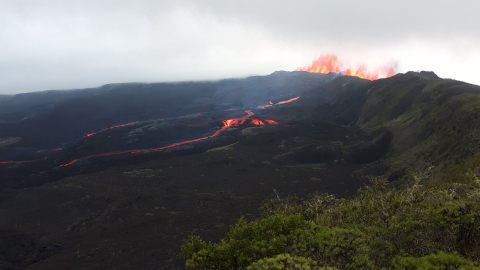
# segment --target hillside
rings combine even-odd
[[[471,159],[479,150],[478,124],[476,120],[480,115],[480,87],[456,81],[441,79],[431,72],[410,72],[374,82],[335,74],[313,74],[302,72],[276,72],[270,75],[212,82],[107,85],[87,94],[66,98],[54,96],[35,102],[26,97],[19,108],[12,104],[0,114],[0,137],[6,143],[0,144],[0,235],[1,265],[13,269],[86,269],[105,267],[153,269],[184,269],[184,261],[180,253],[180,245],[191,233],[217,242],[242,215],[251,220],[260,216],[259,208],[263,200],[297,194],[301,199],[314,192],[333,194],[341,198],[352,198],[371,176],[382,176],[396,186],[413,171],[421,171],[432,166],[431,175],[437,177]],[[20,100],[15,96],[4,102]]]
[[[327,86],[333,89],[341,89],[330,104],[317,107],[318,111],[316,117],[344,125],[356,126],[365,131],[385,130],[391,134],[391,140],[388,153],[384,158],[384,164],[387,170],[386,175],[396,178],[404,175],[406,168],[424,166],[434,165],[439,172],[443,168],[460,163],[478,152],[480,137],[476,135],[479,125],[477,120],[480,116],[479,87],[458,81],[441,79],[431,72],[424,72],[418,73],[410,72],[387,79],[375,81],[363,86],[356,82],[344,82],[340,79],[334,84]],[[314,95],[319,93],[305,93]]]

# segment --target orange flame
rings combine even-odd
[[[390,77],[396,74],[396,70],[395,66],[384,66],[371,71],[368,71],[364,64],[355,69],[349,67],[340,61],[339,61],[337,56],[332,54],[322,55],[317,59],[313,61],[311,65],[306,67],[298,68],[297,71],[304,71],[312,73],[321,73],[326,74],[331,72],[338,73],[343,72],[344,75],[351,76],[356,76],[360,78],[371,80],[375,80]]]

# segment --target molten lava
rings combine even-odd
[[[117,125],[116,125],[101,129],[100,131],[86,134],[86,137],[90,137],[104,131],[110,130],[114,129],[128,126],[140,123],[137,121],[135,122],[128,123]]]
[[[268,119],[265,120],[268,124],[273,125],[281,125],[276,121]]]
[[[0,161],[0,164],[18,164],[31,163],[40,161],[44,161],[48,159],[49,158],[42,158],[40,159],[30,160],[14,161]]]
[[[285,104],[290,103],[299,99],[301,97],[296,97],[288,100],[282,101],[281,101],[273,105],[281,105]]]
[[[80,161],[89,159],[97,157],[104,157],[116,155],[127,154],[134,154],[161,151],[179,146],[201,141],[209,139],[217,136],[228,128],[235,127],[239,126],[245,123],[247,119],[254,115],[253,111],[247,110],[245,116],[238,118],[229,119],[222,121],[223,126],[212,135],[190,140],[174,143],[163,147],[148,149],[128,150],[111,152],[94,155],[92,155],[77,159],[75,159],[67,163],[61,165],[58,167],[67,167],[72,165]]]
[[[262,121],[258,119],[252,119],[251,122],[252,124],[258,126],[262,126],[266,124]]]
[[[313,61],[311,65],[306,67],[298,68],[297,71],[306,71],[312,73],[320,73],[327,74],[331,72],[338,73],[343,72],[344,75],[351,76],[356,76],[360,78],[371,80],[375,80],[390,77],[396,74],[396,70],[395,66],[385,66],[369,71],[367,69],[364,65],[361,65],[357,68],[353,68],[344,63],[339,60],[337,56],[332,54],[322,55],[317,59]]]
[[[196,113],[198,114],[193,114],[175,117],[163,118],[144,121],[138,121],[122,124],[112,126],[104,128],[97,132],[94,132],[86,134],[85,137],[90,137],[97,134],[105,131],[124,127],[133,125],[142,124],[153,123],[153,122],[169,120],[174,119],[182,119],[196,117],[203,115],[202,113]]]
[[[245,124],[248,119],[250,123],[257,126],[264,126],[266,122],[270,125],[279,125],[279,123],[273,120],[268,119],[264,120],[254,119],[250,119],[255,114],[251,110],[247,110],[245,116],[238,118],[227,119],[222,122],[222,127],[214,132],[212,135],[184,141],[171,144],[163,147],[146,149],[128,150],[110,152],[86,156],[72,160],[69,162],[61,165],[58,167],[68,167],[80,161],[86,160],[99,157],[105,157],[126,154],[136,154],[160,151],[205,140],[216,137],[228,128],[237,127]],[[139,121],[117,125],[104,128],[97,132],[86,134],[86,138],[107,130],[138,124],[148,123],[161,120],[186,118],[199,116],[203,114],[193,114],[184,116],[160,119],[144,121]],[[274,103],[270,101],[268,105],[263,106],[260,108],[265,108],[289,103],[299,99],[301,97],[296,97],[291,99]],[[32,160],[28,161],[0,161],[0,164],[19,164],[40,161],[38,160]],[[197,125],[189,125],[192,126],[202,126],[209,123],[201,123]],[[61,147],[53,150],[56,151],[62,151]]]
[[[271,101],[270,100],[268,105],[266,105],[262,106],[259,108],[264,109],[278,105],[282,105],[290,103],[299,99],[301,97],[299,96],[288,100],[282,101],[275,103],[274,103]]]

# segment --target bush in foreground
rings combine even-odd
[[[246,270],[255,270],[274,269],[297,270],[318,270],[322,269],[329,270],[336,270],[336,268],[326,267],[319,267],[316,262],[308,258],[301,257],[297,256],[292,256],[288,254],[280,254],[273,258],[262,259],[256,262],[251,264]]]
[[[320,194],[312,195],[309,200],[301,201],[294,198],[279,199],[266,202],[262,207],[263,219],[251,222],[241,219],[219,244],[206,243],[197,237],[192,237],[182,245],[182,250],[187,260],[187,267],[194,269],[324,269],[331,266],[340,269],[480,269],[476,266],[480,260],[480,184],[475,175],[470,181],[460,184],[450,183],[441,187],[422,187],[417,180],[410,188],[400,190],[387,188],[386,182],[379,180],[372,181],[371,185],[359,191],[355,199],[338,199],[330,195]]]

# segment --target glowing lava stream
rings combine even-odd
[[[105,131],[128,126],[139,124],[152,123],[152,122],[168,120],[175,119],[181,119],[200,116],[202,115],[202,113],[198,113],[196,114],[186,115],[182,116],[165,118],[157,119],[142,121],[138,121],[122,124],[112,126],[104,128],[97,132],[94,132],[86,134],[85,137],[90,137],[97,134]]]
[[[265,120],[268,124],[273,125],[280,125],[277,121],[266,119],[268,120]]]
[[[61,165],[58,167],[67,167],[81,161],[97,157],[105,157],[114,155],[129,154],[135,154],[152,152],[161,151],[175,147],[184,145],[209,139],[217,136],[227,129],[233,127],[237,127],[245,123],[249,119],[251,124],[258,126],[264,126],[265,122],[271,125],[279,125],[279,122],[269,119],[262,120],[256,119],[251,119],[249,118],[255,114],[251,110],[247,110],[245,117],[229,119],[222,121],[223,126],[212,135],[190,140],[175,143],[162,147],[149,149],[129,150],[111,152],[92,155],[76,159]],[[186,118],[203,115],[200,112],[199,114],[195,114],[177,117],[144,121],[139,121],[108,127],[101,130],[95,133],[90,133],[86,135],[88,137],[104,131],[120,127],[129,126],[135,124],[153,122],[161,120],[184,118]],[[271,104],[260,107],[263,109],[277,105],[281,105],[289,103],[299,99],[300,97],[294,98],[276,103],[268,102]],[[39,161],[42,160],[46,160],[47,158],[42,159],[23,161],[0,161],[0,164],[20,164]],[[54,151],[62,151],[61,147],[53,150]]]
[[[262,126],[266,124],[262,121],[258,119],[252,119],[251,122],[253,125]]]
[[[105,157],[114,155],[129,154],[133,154],[153,152],[160,151],[188,144],[205,140],[215,137],[227,129],[231,127],[236,127],[241,125],[245,123],[247,119],[254,115],[253,111],[246,110],[247,115],[240,118],[229,119],[222,121],[223,126],[212,135],[190,140],[180,142],[171,144],[163,147],[148,149],[132,150],[118,151],[105,153],[83,157],[84,158],[75,159],[67,163],[61,165],[58,167],[66,167],[74,164],[80,161],[85,160],[96,157]]]
[[[261,109],[264,109],[278,105],[283,105],[289,103],[290,103],[299,99],[301,97],[299,96],[288,100],[277,102],[279,103],[274,103],[270,101],[268,105],[260,106]]]
[[[45,158],[38,159],[32,160],[16,161],[0,161],[0,164],[20,164],[36,162],[40,161],[44,161],[48,159],[47,157]]]

